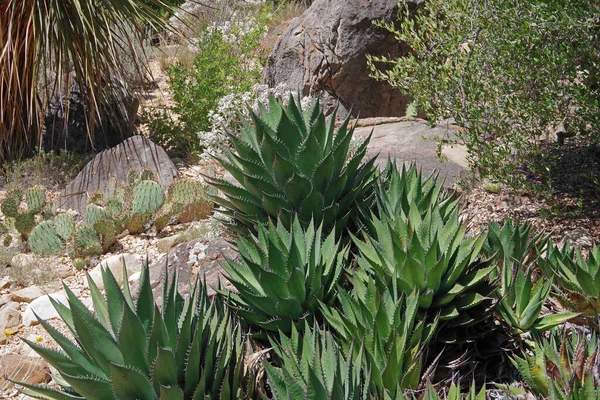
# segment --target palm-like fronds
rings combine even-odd
[[[41,115],[50,97],[65,85],[65,76],[74,69],[78,90],[87,104],[86,112],[90,139],[103,106],[111,99],[124,99],[125,75],[124,61],[120,55],[122,50],[132,55],[135,64],[141,55],[136,53],[134,44],[141,39],[140,33],[147,27],[167,27],[166,17],[150,6],[149,2],[170,8],[160,0],[32,0],[28,1],[8,0],[0,4],[0,160],[15,156],[40,144]],[[126,32],[125,24],[132,26],[135,33]]]

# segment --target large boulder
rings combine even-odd
[[[61,193],[56,203],[56,208],[71,209],[83,214],[90,195],[97,191],[107,192],[113,180],[123,185],[127,183],[130,170],[139,171],[146,169],[154,171],[155,175],[162,187],[166,189],[178,176],[177,169],[163,148],[153,143],[142,135],[136,135],[116,146],[100,153],[93,158],[77,176]]]
[[[365,117],[388,116],[403,116],[410,101],[408,97],[402,95],[387,83],[376,81],[369,77],[366,55],[383,55],[393,58],[407,54],[408,48],[399,43],[392,34],[381,28],[374,25],[374,21],[382,20],[389,22],[396,21],[398,13],[398,0],[315,0],[309,8],[299,17],[293,20],[275,44],[269,56],[263,80],[271,87],[283,84],[292,90],[300,90],[303,95],[309,95],[321,98],[330,110],[337,100],[354,115]],[[408,0],[409,6],[414,8],[425,0]]]

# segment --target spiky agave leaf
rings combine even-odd
[[[541,261],[537,249],[550,245],[548,238],[540,235],[530,235],[531,226],[527,224],[515,224],[510,220],[506,220],[501,228],[497,222],[490,223],[484,251],[494,258],[496,268],[493,274],[498,277],[500,284],[497,289],[497,296],[500,300],[497,311],[509,327],[513,334],[520,334],[527,331],[540,332],[550,329],[578,315],[568,312],[541,316],[542,308],[548,297],[552,286],[552,280],[539,275],[536,282],[531,273],[534,267]]]
[[[161,309],[155,304],[148,269],[144,268],[141,275],[139,297],[134,301],[126,285],[122,291],[110,270],[102,270],[105,292],[105,297],[88,275],[88,280],[95,311],[94,316],[65,285],[69,307],[53,301],[55,307],[75,338],[74,343],[42,319],[38,320],[63,351],[48,349],[26,339],[26,343],[58,370],[61,375],[62,389],[24,384],[29,395],[50,399],[82,398],[102,400],[115,397],[148,399],[169,398],[194,399],[236,399],[244,396],[243,341],[238,324],[223,308],[209,299],[203,283],[197,283],[187,301],[177,292],[177,277],[173,277],[169,285],[165,279]]]
[[[352,155],[348,152],[355,126],[348,129],[349,117],[335,130],[335,112],[328,123],[317,101],[304,111],[291,96],[287,107],[272,97],[269,101],[269,111],[262,107],[259,114],[251,113],[253,125],[246,122],[243,126],[240,136],[230,135],[236,153],[225,151],[225,157],[218,161],[237,180],[238,186],[224,180],[207,177],[208,181],[222,192],[226,197],[215,197],[215,201],[224,209],[224,213],[235,220],[236,224],[229,227],[243,234],[256,231],[258,225],[265,225],[269,219],[278,218],[290,228],[294,214],[298,216],[303,227],[307,227],[312,220],[317,225],[323,225],[323,230],[326,234],[334,225],[340,233],[355,211],[357,202],[366,201],[374,169],[373,165],[374,159],[361,164],[369,142],[368,138]]]
[[[456,340],[456,330],[451,328],[464,328],[472,326],[491,315],[492,300],[489,296],[493,288],[489,280],[493,267],[480,251],[485,241],[485,236],[466,237],[466,226],[459,221],[459,212],[454,201],[450,197],[443,199],[439,195],[441,188],[428,181],[425,186],[418,183],[419,176],[414,169],[400,171],[393,169],[388,172],[388,186],[378,185],[378,214],[372,211],[370,221],[362,239],[353,236],[353,241],[358,250],[357,261],[359,267],[366,271],[383,287],[390,288],[394,287],[402,293],[409,294],[416,290],[420,290],[419,308],[430,316],[439,315],[446,328],[439,340],[451,342]],[[423,186],[430,189],[423,190]]]
[[[529,387],[536,395],[547,396],[551,399],[569,399],[578,400],[600,398],[600,385],[596,379],[600,374],[600,342],[594,333],[591,337],[576,331],[568,333],[564,331],[560,333],[553,330],[549,339],[541,339],[533,349],[533,355],[525,354],[521,357],[517,356],[510,359]]]
[[[418,302],[420,294],[418,290],[406,295],[394,289],[379,289],[373,280],[360,270],[353,274],[354,287],[351,293],[339,288],[338,305],[332,307],[321,303],[322,311],[328,324],[339,334],[343,349],[354,357],[364,357],[366,369],[370,372],[370,391],[380,396],[386,394],[394,398],[404,389],[417,387],[420,381],[424,347],[431,339],[438,320],[427,326],[418,315]]]
[[[565,307],[582,313],[581,322],[591,326],[598,327],[598,316],[600,312],[600,246],[594,246],[590,251],[585,259],[580,250],[572,248],[566,243],[561,249],[549,243],[538,264],[546,276],[553,278],[558,288],[556,297]]]
[[[307,228],[303,228],[299,218],[294,218],[290,230],[280,219],[276,224],[269,222],[268,227],[258,226],[258,235],[247,238],[240,237],[237,243],[240,254],[240,261],[226,259],[222,266],[229,275],[228,280],[237,288],[237,293],[221,292],[227,296],[227,301],[249,325],[268,330],[289,333],[293,324],[306,319],[311,320],[319,308],[319,301],[328,303],[333,299],[335,288],[347,261],[348,247],[341,248],[340,242],[336,242],[335,231],[323,238],[323,225],[316,229],[312,221]]]
[[[279,343],[270,340],[279,360],[280,368],[268,363],[264,364],[266,369],[271,390],[274,399],[288,400],[302,398],[329,399],[353,399],[357,400],[365,398],[368,393],[368,374],[364,367],[361,359],[344,353],[343,349],[338,346],[333,336],[328,332],[322,332],[318,325],[311,328],[307,322],[301,334],[293,326],[291,336],[280,333]]]

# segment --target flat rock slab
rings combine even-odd
[[[153,170],[158,181],[165,190],[178,176],[178,171],[163,148],[153,143],[142,135],[136,135],[116,146],[100,153],[93,158],[77,176],[60,194],[56,204],[57,208],[74,210],[82,214],[87,206],[90,195],[98,191],[107,192],[109,188],[111,179],[115,179],[117,183],[127,184],[130,170],[140,171],[147,169]]]
[[[425,177],[429,175],[437,169],[440,178],[446,178],[445,186],[451,187],[464,172],[468,170],[468,164],[466,160],[466,152],[459,145],[442,149],[442,156],[447,160],[441,161],[437,155],[437,138],[453,140],[456,136],[456,132],[450,128],[439,126],[431,128],[423,120],[404,121],[368,127],[356,127],[355,136],[366,138],[373,131],[366,158],[377,156],[376,165],[380,168],[384,168],[387,162],[388,157],[397,161],[398,165],[402,163],[409,164],[413,162],[422,170]]]

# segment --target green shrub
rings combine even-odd
[[[205,131],[211,131],[212,125],[210,114],[216,109],[220,99],[231,94],[248,92],[259,81],[262,68],[262,58],[257,54],[261,38],[266,30],[266,21],[269,12],[263,11],[252,26],[233,26],[229,32],[215,27],[209,27],[204,30],[199,38],[194,40],[196,54],[190,66],[185,65],[181,62],[176,62],[169,67],[167,71],[173,93],[174,107],[167,111],[151,111],[148,115],[151,139],[168,149],[170,153],[180,156],[186,156],[190,154],[200,154],[203,150],[203,144],[198,139],[198,133]]]
[[[479,172],[499,182],[517,185],[525,183],[525,175],[520,172],[523,164],[541,173],[551,166],[551,154],[539,146],[537,140],[547,135],[550,126],[563,123],[567,136],[581,134],[588,143],[596,144],[599,138],[597,128],[600,116],[597,111],[600,97],[598,53],[599,39],[597,21],[600,9],[596,2],[577,0],[567,2],[539,0],[524,2],[512,0],[434,0],[426,2],[416,10],[402,7],[397,23],[381,24],[412,50],[407,56],[393,59],[371,57],[369,62],[374,76],[391,84],[413,97],[415,104],[426,113],[432,124],[441,119],[454,118],[463,129],[457,133],[466,142],[470,157]]]

